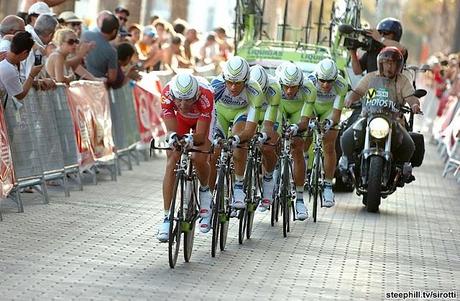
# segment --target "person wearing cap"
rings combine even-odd
[[[62,23],[65,27],[67,27],[75,32],[78,38],[80,38],[82,31],[82,23],[83,21],[78,17],[77,17],[75,13],[71,11],[65,11],[60,14],[58,18]]]
[[[34,27],[36,21],[38,17],[39,16],[43,14],[54,15],[50,8],[49,7],[45,2],[37,2],[30,6],[28,10],[28,14],[27,21],[28,26]]]
[[[128,31],[131,36],[130,37],[129,41],[134,45],[139,41],[140,41],[142,29],[142,26],[136,23],[134,23],[128,27]]]
[[[21,2],[20,9],[19,11],[22,12],[28,12],[29,8],[34,4],[38,2],[42,2],[46,3],[49,7],[53,7],[61,4],[65,2],[67,0],[23,0],[17,2]]]
[[[130,15],[129,10],[122,6],[117,6],[114,11],[114,15],[118,18],[120,26],[119,31],[119,38],[115,41],[115,45],[118,45],[119,43],[126,42],[127,40],[131,35],[128,31],[126,27],[129,15]]]
[[[153,26],[146,26],[144,29],[142,39],[137,42],[135,46],[139,56],[139,60],[144,61],[143,66],[146,69],[152,68],[155,70],[159,70],[161,63],[163,55],[158,43],[157,32]]]

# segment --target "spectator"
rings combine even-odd
[[[117,36],[119,28],[119,22],[117,17],[110,13],[108,14],[104,11],[99,14],[98,21],[101,21],[99,29],[84,32],[82,36],[84,41],[91,41],[95,42],[95,48],[91,51],[90,51],[86,57],[86,66],[89,72],[93,74],[96,77],[106,77],[108,86],[109,85],[116,81],[118,65],[117,58],[117,53],[114,47],[109,42],[115,39]]]
[[[151,24],[155,27],[159,41],[160,48],[165,48],[169,47],[169,43],[172,37],[171,36],[171,31],[173,30],[171,24],[166,21],[161,19],[157,19]]]
[[[115,10],[114,13],[117,18],[118,18],[120,26],[119,29],[119,38],[116,44],[118,44],[124,41],[127,41],[127,39],[130,35],[126,27],[129,15],[130,15],[129,10],[122,6],[118,6]]]
[[[28,13],[27,20],[27,24],[34,28],[35,24],[35,23],[38,17],[43,14],[53,15],[52,11],[51,10],[48,5],[44,2],[36,2],[29,8]]]
[[[175,33],[183,35],[185,35],[185,32],[189,25],[185,20],[178,18],[173,22],[173,28]]]
[[[7,52],[10,48],[11,40],[16,32],[20,31],[24,31],[25,25],[24,21],[18,17],[13,15],[9,15],[4,18],[0,24],[0,61],[6,57]]]
[[[172,38],[170,47],[165,51],[165,60],[164,58],[165,65],[175,71],[177,68],[189,68],[193,67],[192,63],[185,57],[184,51],[182,43],[182,38],[179,34]]]
[[[220,56],[220,54],[219,45],[216,40],[215,34],[214,33],[210,33],[207,37],[205,43],[200,50],[200,62],[205,65],[218,62],[224,59]]]
[[[82,31],[82,20],[76,16],[74,12],[70,11],[64,11],[59,15],[59,19],[63,26],[73,30],[79,39],[81,37]]]
[[[214,30],[216,34],[216,41],[218,42],[219,46],[220,55],[226,60],[228,59],[233,50],[233,46],[231,44],[228,40],[225,29],[221,27],[218,27]]]
[[[128,32],[129,32],[131,36],[129,40],[133,45],[136,45],[137,42],[139,42],[141,35],[142,29],[141,25],[135,23],[128,27]]]
[[[143,61],[143,68],[148,69],[159,70],[163,59],[163,52],[159,46],[157,35],[155,28],[152,26],[147,26],[144,28],[142,40],[139,41],[135,46],[139,56],[139,60]]]
[[[52,7],[63,3],[67,0],[23,0],[20,2],[22,2],[20,7],[21,7],[20,11],[23,12],[27,12],[32,5],[38,2],[42,2],[46,3],[49,7]]]
[[[117,46],[118,68],[117,73],[117,77],[115,81],[111,86],[114,89],[120,88],[124,85],[129,82],[130,79],[135,80],[140,80],[141,78],[135,65],[131,64],[132,58],[135,54],[135,50],[133,46],[129,43],[122,43]],[[125,68],[125,70],[122,69]]]
[[[195,64],[197,62],[197,58],[198,56],[193,46],[199,41],[196,29],[192,28],[189,28],[186,32],[184,44],[184,53],[186,58],[190,61]]]
[[[21,62],[21,66],[20,71],[21,77],[24,81],[28,77],[31,70],[35,63],[37,57],[41,59],[44,65],[46,58],[46,47],[52,40],[58,23],[55,17],[47,14],[41,14],[37,19],[34,27],[26,26],[26,30],[31,34],[35,44],[27,59]],[[49,78],[39,79],[39,88],[44,89],[55,89],[55,82]]]
[[[54,38],[54,43],[58,48],[49,57],[46,63],[46,70],[51,77],[57,82],[69,84],[71,81],[76,80],[75,72],[66,64],[67,57],[72,54],[75,54],[79,43],[76,33],[71,29],[65,28],[57,31]],[[76,70],[82,79],[97,80],[94,76],[81,66],[78,67],[80,68]]]
[[[27,32],[19,32],[14,35],[12,40],[10,49],[7,53],[6,58],[0,62],[0,97],[5,107],[8,96],[12,96],[18,100],[22,100],[27,94],[34,83],[34,79],[43,67],[42,65],[33,66],[26,80],[21,84],[19,73],[17,66],[28,57],[34,44],[31,34]]]

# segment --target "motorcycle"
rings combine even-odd
[[[404,171],[402,167],[395,164],[391,150],[392,148],[392,134],[399,122],[395,116],[399,116],[405,113],[412,114],[408,122],[406,122],[408,128],[412,129],[413,125],[413,113],[409,107],[400,107],[388,97],[388,93],[379,93],[378,88],[373,91],[378,95],[375,98],[364,100],[363,106],[367,111],[367,117],[362,117],[359,123],[365,132],[364,139],[364,148],[361,150],[355,150],[354,159],[355,164],[351,164],[348,171],[348,176],[350,176],[356,188],[356,193],[362,196],[364,205],[366,205],[368,212],[377,212],[381,202],[381,198],[385,198],[395,192],[398,187],[403,187],[405,183],[403,176]],[[413,157],[420,161],[420,148],[424,153],[423,136],[422,137],[422,146],[419,141],[414,141],[416,144],[416,150]],[[420,98],[426,95],[426,90],[415,90],[413,96]],[[421,165],[421,162],[416,162],[417,166]]]

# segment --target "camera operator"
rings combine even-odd
[[[399,49],[404,54],[404,61],[407,61],[407,50],[399,42],[403,33],[401,22],[394,18],[385,18],[379,22],[376,29],[372,29],[368,31],[368,36],[372,38],[369,49],[359,58],[358,57],[356,48],[349,49],[350,51],[352,68],[355,75],[361,75],[364,71],[371,72],[378,70],[377,63],[377,57],[382,48],[389,46],[393,46]]]

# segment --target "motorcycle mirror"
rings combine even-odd
[[[414,96],[418,98],[424,97],[427,93],[427,91],[423,89],[417,89],[416,91],[415,89],[413,96]]]
[[[348,24],[342,24],[338,26],[338,29],[341,34],[350,34],[354,32],[354,30],[353,26],[352,26]]]
[[[429,71],[431,70],[430,66],[427,64],[423,64],[419,69],[424,72]]]

